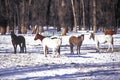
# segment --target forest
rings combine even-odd
[[[43,31],[43,27],[45,26],[50,27],[48,26],[53,26],[55,27],[57,31],[61,31],[61,27],[64,31],[73,31],[77,32],[77,30],[81,30],[83,27],[85,30],[89,30],[92,29],[95,33],[98,29],[102,29],[107,28],[117,30],[115,29],[119,28],[120,22],[120,0],[0,0],[0,32],[1,34],[5,34],[11,30],[17,31],[15,30],[18,29],[18,33],[26,34],[28,29],[33,30],[32,34],[33,33],[36,33],[34,32],[37,28],[39,32]]]

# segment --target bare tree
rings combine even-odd
[[[84,4],[84,0],[81,0],[82,8],[83,10],[82,14],[83,12],[82,16],[83,14],[83,28],[87,28],[85,26],[85,11]]]
[[[73,0],[71,0],[73,13],[74,19],[74,31],[77,32],[77,23],[75,11],[74,4]]]
[[[93,32],[96,32],[97,31],[96,24],[96,0],[93,0]]]
[[[51,26],[55,26],[57,27],[57,31],[60,31],[62,26],[63,33],[61,34],[65,35],[67,30],[70,27],[72,30],[74,26],[74,31],[78,32],[77,31],[77,25],[81,25],[82,24],[84,28],[87,28],[89,26],[93,26],[93,31],[96,32],[98,28],[102,28],[100,27],[107,28],[115,28],[115,27],[120,25],[120,15],[119,17],[120,12],[119,7],[120,9],[120,1],[118,0],[78,0],[0,0],[0,16],[4,16],[2,17],[0,17],[0,26],[3,27],[2,32],[2,33],[6,33],[5,32],[3,25],[4,24],[3,18],[9,23],[6,25],[10,26],[10,29],[15,30],[15,27],[18,26],[18,29],[19,33],[26,33],[27,28],[29,29],[31,29],[27,26],[33,26],[37,25],[37,27],[42,26],[50,25]],[[80,26],[79,29],[81,28]],[[24,28],[25,26],[26,28]]]
[[[61,35],[63,36],[66,35],[66,27],[64,21],[64,17],[65,15],[64,10],[65,4],[64,0],[62,0],[59,8],[59,12],[58,16],[59,14],[59,19],[62,29]]]

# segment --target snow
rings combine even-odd
[[[19,53],[19,46],[17,49],[17,54],[14,54],[13,51],[13,46],[12,46],[10,34],[4,35],[0,35],[0,79],[7,80],[11,79],[14,80],[18,79],[19,80],[120,80],[120,34],[117,34],[113,35],[114,39],[114,52],[106,52],[107,46],[107,44],[101,44],[100,46],[101,50],[98,54],[95,49],[95,43],[93,40],[89,40],[88,35],[89,37],[89,32],[85,31],[79,31],[78,33],[72,32],[67,33],[67,36],[60,36],[62,37],[61,54],[59,57],[52,57],[52,50],[50,49],[49,48],[50,54],[48,54],[48,57],[44,57],[42,48],[40,40],[34,41],[34,38],[35,34],[16,34],[25,36],[27,49],[27,53]],[[85,34],[85,38],[83,42],[83,44],[81,48],[81,53],[80,55],[74,54],[72,54],[71,55],[68,40],[69,42],[69,37],[73,35],[77,36],[83,34]],[[44,33],[44,35],[49,34],[49,31],[48,33]],[[57,36],[60,34],[56,34],[55,32],[55,36]],[[97,33],[102,35],[104,34],[102,33]],[[74,48],[75,54],[76,52]]]

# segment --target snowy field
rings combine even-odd
[[[44,57],[42,47],[40,44],[41,43],[40,40],[34,41],[34,38],[35,34],[20,34],[24,36],[25,36],[27,49],[27,53],[19,53],[19,46],[17,49],[17,54],[14,54],[13,51],[13,46],[12,46],[10,34],[4,35],[0,35],[0,80],[12,80],[38,80],[120,80],[120,34],[113,35],[114,39],[114,52],[106,52],[107,46],[107,44],[101,44],[100,47],[101,49],[99,53],[95,51],[95,44],[93,40],[89,40],[88,35],[89,37],[89,32],[81,31],[77,32],[79,33],[68,32],[66,36],[62,36],[61,54],[59,57],[55,58],[52,57],[53,54],[48,54],[48,57]],[[85,38],[83,44],[81,48],[81,54],[79,55],[70,53],[70,49],[68,41],[70,36],[73,35],[82,35],[80,34],[85,34]],[[52,53],[52,51],[53,50],[49,49],[50,53]],[[102,34],[104,33],[100,33],[98,34]]]

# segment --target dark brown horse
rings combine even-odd
[[[11,31],[11,36],[12,42],[14,49],[14,53],[16,53],[17,45],[19,45],[20,49],[20,53],[25,52],[26,54],[26,45],[25,38],[22,36],[18,36],[14,34],[16,33],[12,32]]]
[[[69,39],[69,41],[71,53],[74,53],[73,48],[75,46],[77,46],[77,54],[80,54],[80,50],[82,43],[84,39],[84,35],[82,33],[82,35],[77,37],[75,36],[71,36]]]

